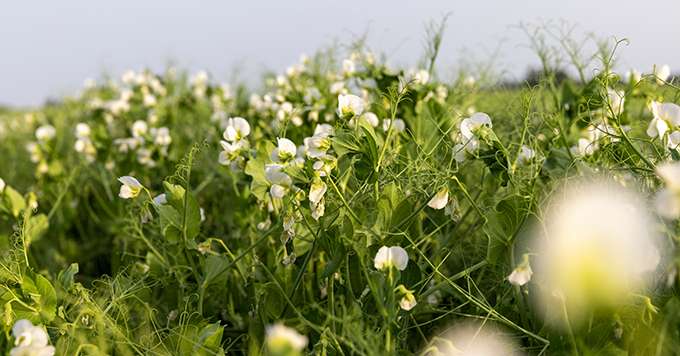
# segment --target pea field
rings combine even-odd
[[[637,71],[616,65],[622,41],[591,39],[594,51],[581,50],[578,41],[553,39],[537,29],[526,40],[542,64],[534,80],[500,82],[492,71],[472,68],[450,75],[438,62],[443,28],[430,33],[419,62],[404,68],[360,42],[327,48],[302,57],[282,72],[265,74],[255,85],[223,81],[206,71],[190,71],[171,66],[159,72],[141,68],[87,80],[79,91],[33,108],[0,107],[0,353],[13,356],[92,355],[680,355],[680,292],[678,288],[680,191],[680,89],[668,66],[660,64]]]

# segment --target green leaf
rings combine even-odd
[[[269,188],[269,183],[265,176],[265,166],[269,161],[269,154],[274,148],[274,144],[267,142],[262,145],[253,159],[248,160],[245,169],[245,174],[248,175],[252,178],[251,185],[251,193],[259,200],[265,200],[267,192]]]
[[[508,167],[509,167],[508,158],[498,138],[491,131],[489,140],[486,142],[489,144],[489,148],[480,153],[480,157],[488,168],[491,174],[498,179],[499,179],[502,186],[506,186],[509,180]]]
[[[160,217],[160,222],[161,232],[166,239],[171,242],[178,242],[180,236],[182,225],[182,218],[177,210],[173,207],[169,205],[161,205],[156,207]]]
[[[529,205],[529,201],[520,196],[516,195],[502,200],[497,203],[495,209],[487,215],[488,221],[484,229],[489,241],[489,245],[487,258],[488,262],[494,264],[503,261],[502,257],[512,243],[513,239],[517,234],[522,226],[528,213]]]
[[[186,235],[187,239],[192,240],[198,236],[200,232],[201,217],[199,204],[193,194],[190,193],[185,196],[188,200],[188,204],[186,206],[187,211],[185,213],[186,219],[185,223]]]
[[[220,345],[223,333],[223,327],[217,322],[215,323],[206,325],[199,333],[197,342],[194,348],[192,355],[205,356],[224,355],[224,352]]]
[[[49,224],[46,214],[39,214],[31,217],[30,218],[27,223],[25,236],[27,243],[31,243],[38,240],[45,232],[48,228]]]
[[[6,186],[4,190],[4,195],[3,193],[4,201],[5,205],[15,218],[19,216],[19,215],[26,207],[26,202],[22,195],[10,186]]]
[[[319,244],[323,251],[325,251],[329,259],[329,260],[321,274],[320,278],[327,278],[338,270],[342,265],[346,257],[347,251],[344,245],[340,239],[338,233],[325,233],[319,237]]]
[[[225,257],[216,255],[209,255],[205,260],[203,268],[203,282],[206,287],[212,283],[214,283],[221,274],[225,272],[228,265],[228,261]]]
[[[79,271],[79,265],[76,263],[72,263],[69,267],[59,272],[57,279],[60,284],[64,290],[69,290],[72,286],[74,282],[74,277]]]
[[[24,295],[32,300],[37,307],[40,318],[50,322],[54,318],[56,314],[57,298],[55,289],[49,281],[41,275],[35,274],[33,278],[26,275],[21,284],[21,288]]]

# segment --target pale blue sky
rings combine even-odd
[[[562,19],[578,24],[579,28],[599,35],[630,39],[630,45],[621,50],[621,66],[647,69],[655,63],[667,63],[674,69],[680,69],[680,25],[676,20],[680,7],[679,0],[558,0],[390,1],[327,1],[315,0],[293,1],[232,1],[119,0],[107,2],[88,0],[19,0],[0,3],[0,103],[16,105],[36,105],[46,98],[74,93],[86,77],[96,77],[105,72],[118,75],[128,68],[140,69],[146,66],[160,71],[170,59],[183,68],[208,70],[218,79],[228,79],[236,66],[242,67],[239,76],[251,78],[264,69],[281,70],[298,59],[301,53],[311,53],[335,40],[345,43],[368,31],[369,46],[388,54],[394,64],[412,64],[422,52],[424,24],[450,11],[451,15],[442,49],[440,68],[453,68],[471,55],[482,61],[499,48],[499,67],[510,76],[521,77],[528,67],[536,64],[536,57],[526,48],[527,38],[515,25],[519,23]]]

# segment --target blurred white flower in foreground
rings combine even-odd
[[[0,179],[0,194],[3,193],[6,186],[6,185],[5,181],[1,178]]]
[[[340,94],[338,97],[338,107],[337,112],[339,117],[348,119],[362,114],[365,106],[363,99],[355,95],[349,94]]]
[[[123,176],[117,179],[122,185],[119,192],[119,197],[125,199],[129,199],[137,197],[140,193],[143,187],[141,183],[135,178],[131,176]]]
[[[536,279],[540,284],[539,307],[543,308],[549,321],[557,322],[563,319],[565,307],[570,321],[578,321],[592,310],[618,305],[643,288],[650,277],[648,273],[654,271],[660,260],[657,240],[653,222],[643,200],[635,194],[608,180],[571,182],[551,199],[537,236],[535,249],[537,253],[535,268]]]
[[[266,342],[268,351],[276,355],[295,355],[300,354],[302,350],[306,347],[308,340],[306,336],[300,334],[294,329],[286,326],[281,323],[276,323],[278,324],[271,325],[266,328]]]
[[[501,355],[506,356],[518,356],[524,354],[508,335],[499,329],[489,323],[462,322],[452,326],[439,335],[434,337],[422,354],[428,356],[497,356]]]
[[[55,352],[55,347],[48,345],[49,337],[43,328],[39,326],[34,326],[30,321],[23,319],[17,321],[12,328],[12,333],[15,339],[15,347],[10,350],[10,356],[52,356]]]
[[[386,247],[388,246],[382,246],[378,251],[374,259],[374,267],[379,270],[385,270],[394,267],[399,270],[402,271],[406,269],[409,260],[407,252],[402,248],[398,246]]]
[[[656,170],[657,174],[664,182],[666,187],[658,192],[655,198],[655,207],[658,214],[667,219],[675,219],[680,218],[680,162],[668,162],[658,166]]]
[[[510,283],[517,286],[522,286],[529,282],[533,274],[529,261],[529,255],[525,254],[523,257],[523,261],[517,266],[507,278]]]
[[[449,195],[449,193],[448,188],[444,187],[445,188],[440,189],[430,200],[427,204],[429,207],[438,210],[443,209],[446,205],[448,201]]]

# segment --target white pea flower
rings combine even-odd
[[[648,136],[653,138],[658,137],[663,137],[669,129],[668,123],[665,121],[655,117],[651,120],[646,132]]]
[[[648,136],[653,137],[663,137],[668,130],[672,127],[679,126],[680,124],[680,106],[673,103],[661,103],[654,101],[651,104],[651,109],[653,116],[653,118],[648,127],[647,132]]]
[[[271,153],[271,157],[272,161],[279,163],[283,163],[287,162],[296,157],[297,147],[294,142],[286,138],[277,138],[277,146]]]
[[[135,70],[129,69],[122,74],[121,79],[121,80],[124,84],[131,85],[134,83],[136,76]]]
[[[52,126],[48,124],[38,127],[35,132],[35,135],[38,141],[44,142],[48,141],[52,139],[56,136],[56,129]]]
[[[621,114],[623,110],[625,101],[624,96],[625,96],[624,92],[619,90],[615,90],[608,88],[607,91],[607,95],[610,107],[613,115],[617,116]]]
[[[162,205],[167,204],[167,197],[165,193],[162,193],[153,198],[153,203],[158,206]]]
[[[250,126],[247,120],[241,117],[235,117],[227,119],[227,126],[225,130],[223,135],[224,139],[230,142],[234,142],[239,141],[246,137],[250,134]]]
[[[332,169],[337,166],[337,158],[331,155],[322,155],[318,160],[313,163],[313,168],[320,177],[324,177],[330,175]]]
[[[310,201],[310,203],[311,215],[313,219],[317,220],[325,214],[325,199],[322,197],[318,203],[314,203]]]
[[[144,148],[137,150],[137,161],[141,164],[148,167],[155,167],[156,163],[154,159],[152,157],[152,151],[148,149]]]
[[[673,131],[673,132],[669,134],[668,139],[667,147],[671,149],[675,149],[679,148],[680,144],[680,131]]]
[[[660,85],[667,81],[670,76],[671,72],[670,67],[667,65],[664,65],[660,66],[654,66],[653,70],[653,74],[655,77],[658,84]]]
[[[334,133],[334,129],[332,125],[326,124],[319,124],[315,127],[314,136],[323,137],[328,137],[333,135]]]
[[[437,210],[443,209],[446,205],[448,202],[449,196],[449,192],[448,188],[444,187],[445,188],[440,189],[430,200],[427,204],[430,208]]]
[[[284,121],[291,116],[294,110],[294,108],[293,104],[287,101],[286,101],[282,103],[281,104],[276,114],[277,119],[280,121]]]
[[[478,112],[479,113],[474,113],[471,117],[463,119],[460,124],[460,132],[462,136],[465,141],[470,141],[476,139],[476,132],[484,127],[488,128],[492,128],[492,123],[491,119],[488,115],[484,113]]]
[[[383,120],[383,124],[382,126],[383,130],[387,132],[391,126],[394,131],[398,133],[403,132],[405,129],[405,122],[401,119],[396,118],[392,123],[392,119],[385,119]]]
[[[424,69],[411,69],[408,74],[408,80],[412,80],[415,85],[423,85],[428,83],[430,78],[430,75],[428,71]]]
[[[17,320],[12,328],[12,333],[15,339],[15,346],[10,351],[10,356],[52,356],[55,352],[55,348],[49,344],[49,337],[43,328],[39,326],[35,326],[29,321],[25,319]]]
[[[129,199],[137,197],[140,193],[143,187],[141,183],[135,178],[131,176],[123,176],[117,179],[122,185],[120,188],[119,197],[125,199]]]
[[[76,125],[75,130],[75,134],[77,138],[82,138],[89,137],[91,133],[91,129],[89,125],[81,122]]]
[[[382,246],[378,251],[374,259],[374,267],[379,270],[385,270],[394,267],[399,270],[402,271],[406,269],[409,260],[407,252],[402,248],[398,246],[386,247],[388,246]]]
[[[6,186],[6,185],[5,181],[1,178],[0,179],[0,194],[3,193]]]
[[[668,162],[658,166],[656,170],[657,175],[662,179],[666,187],[657,193],[655,199],[655,207],[659,215],[668,219],[675,219],[680,218],[680,163],[676,162]]]
[[[369,125],[373,127],[377,127],[378,126],[380,122],[378,117],[375,113],[371,112],[365,112],[361,117],[361,119],[368,123]]]
[[[599,144],[590,140],[586,138],[579,138],[576,146],[571,146],[570,150],[573,155],[582,157],[589,156],[599,149]]]
[[[195,86],[203,86],[207,85],[209,78],[209,77],[208,73],[204,70],[199,70],[201,71],[196,72],[190,79],[191,84]]]
[[[143,136],[147,133],[148,129],[148,125],[146,121],[140,120],[136,120],[133,124],[131,129],[133,137],[138,138]]]
[[[351,59],[344,59],[342,63],[343,70],[343,74],[347,75],[351,75],[355,73],[356,69],[356,65],[354,61]]]
[[[417,304],[415,297],[412,293],[408,293],[403,296],[399,304],[402,310],[409,311],[414,308]]]
[[[414,308],[417,304],[413,291],[409,290],[402,284],[401,284],[394,290],[399,293],[403,295],[399,303],[401,309],[406,310],[404,311],[409,311]]]
[[[292,354],[300,354],[307,344],[308,340],[306,336],[299,334],[296,330],[286,326],[281,323],[276,323],[278,324],[271,325],[266,328],[266,343],[269,351],[274,354],[283,354],[287,355]]]
[[[533,272],[530,265],[529,261],[529,257],[526,253],[523,257],[523,261],[517,266],[507,278],[510,283],[517,286],[522,286],[529,282],[531,279]]]
[[[465,161],[466,157],[466,145],[458,143],[454,145],[453,149],[453,153],[455,160],[459,163],[461,163]]]
[[[642,77],[640,72],[635,69],[630,69],[625,75],[626,82],[631,83],[629,84],[635,85],[640,82],[641,78]]]
[[[283,170],[283,166],[276,164],[267,164],[265,167],[265,176],[271,184],[270,191],[271,196],[275,198],[282,198],[288,191],[292,184],[292,180]]]
[[[337,112],[339,117],[348,119],[357,116],[359,116],[363,113],[365,105],[363,99],[355,95],[349,94],[340,94],[338,97],[338,107]]]
[[[304,145],[307,156],[313,158],[317,158],[321,157],[326,154],[326,153],[331,146],[331,141],[328,137],[320,136],[312,136],[304,139]]]
[[[152,107],[156,105],[157,101],[156,97],[153,94],[147,93],[143,95],[143,102],[144,106],[148,107]]]
[[[334,134],[334,129],[331,125],[327,124],[318,124],[315,129],[313,137],[308,137],[303,140],[304,144],[305,152],[308,157],[315,158],[319,158],[325,155],[331,146],[331,141],[329,137]]]
[[[436,96],[437,99],[442,102],[446,101],[446,100],[448,96],[448,90],[446,86],[442,85],[438,85],[435,90]]]
[[[222,165],[229,165],[234,162],[238,161],[240,158],[240,151],[247,147],[247,142],[243,140],[232,143],[222,140],[220,143],[222,147],[223,151],[221,151],[218,158],[218,162]]]
[[[414,80],[416,84],[420,84],[423,85],[428,83],[430,79],[430,75],[428,71],[424,69],[421,69],[416,72],[414,76]]]
[[[487,114],[478,112],[473,114],[469,117],[462,120],[459,125],[460,135],[459,140],[462,141],[454,146],[454,156],[457,162],[464,162],[467,153],[474,154],[479,149],[480,143],[479,139],[477,135],[480,130],[484,128],[492,128],[491,118]]]
[[[172,138],[170,135],[169,128],[165,127],[160,127],[160,128],[152,130],[152,134],[154,137],[154,143],[159,146],[168,146],[172,142]]]
[[[320,178],[316,178],[311,182],[310,190],[308,198],[311,203],[316,204],[320,202],[327,190],[327,185]]]
[[[534,150],[529,147],[525,145],[522,145],[517,159],[519,164],[526,164],[532,161],[536,156],[536,154]]]
[[[345,87],[345,83],[343,81],[340,81],[332,83],[329,89],[330,93],[334,94],[338,94],[345,93],[346,91]]]
[[[96,148],[88,137],[83,137],[77,139],[74,145],[74,149],[78,152],[85,155],[86,159],[90,162],[94,161],[96,157]]]

